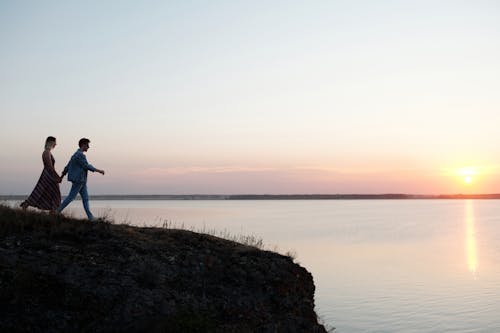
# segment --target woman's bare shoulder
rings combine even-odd
[[[42,157],[50,157],[52,155],[50,150],[44,150],[42,154]]]

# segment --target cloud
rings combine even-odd
[[[133,173],[133,181],[136,188],[156,193],[221,194],[253,193],[260,194],[266,193],[273,194],[304,193],[407,193],[430,194],[444,192],[440,189],[444,185],[436,174],[431,176],[424,170],[366,170],[352,169],[346,170],[327,167],[310,166],[269,168],[255,167],[227,166],[206,167],[202,166],[188,166],[186,167],[156,168],[146,168]]]
[[[194,174],[214,174],[237,173],[251,173],[270,172],[276,169],[270,168],[257,168],[234,166],[205,167],[194,166],[190,166],[188,167],[181,167],[159,168],[148,168],[134,172],[132,173],[137,176],[150,177],[163,177],[183,175]]]

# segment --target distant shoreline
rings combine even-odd
[[[495,194],[452,194],[430,195],[398,194],[289,194],[280,194],[274,195],[268,194],[264,195],[260,194],[228,195],[200,195],[196,194],[188,195],[95,195],[91,196],[91,200],[398,200],[421,199],[500,199],[500,193]],[[11,200],[23,200],[27,198],[27,195],[0,195],[0,201]]]

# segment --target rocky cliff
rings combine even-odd
[[[5,332],[273,332],[325,332],[324,327],[318,323],[314,308],[314,286],[311,274],[288,257],[208,235],[179,230],[156,228],[141,228],[104,222],[91,222],[33,212],[26,212],[1,206],[0,211],[0,331]]]

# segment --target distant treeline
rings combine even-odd
[[[440,195],[423,195],[401,194],[288,194],[278,195],[270,194],[266,195],[256,194],[232,195],[195,195],[95,195],[91,196],[91,200],[394,200],[417,199],[500,199],[500,194],[462,194]],[[0,195],[0,201],[11,200],[24,200],[28,196],[14,195]]]
[[[401,194],[309,194],[300,194],[298,195],[232,195],[228,196],[227,200],[379,200],[384,199],[391,200],[414,199],[500,199],[500,194],[477,194],[473,195],[465,194],[441,195],[423,195]]]

